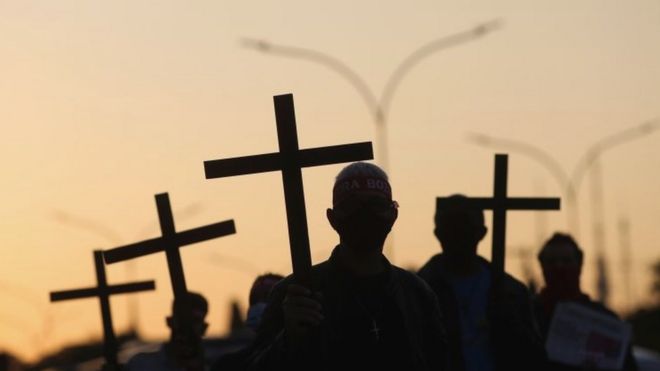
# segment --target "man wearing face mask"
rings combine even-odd
[[[575,241],[569,234],[555,233],[543,246],[538,255],[538,259],[541,265],[545,282],[545,286],[534,300],[534,311],[544,339],[547,339],[548,331],[556,306],[563,302],[573,302],[584,306],[592,310],[614,317],[618,316],[601,304],[591,300],[587,294],[583,293],[580,287],[580,279],[583,262],[583,253]],[[555,363],[551,363],[550,369],[559,371],[582,370],[596,370],[588,365],[577,367]],[[629,348],[622,370],[630,371],[637,370],[637,365]]]
[[[329,259],[312,267],[310,287],[304,287],[296,284],[290,276],[273,289],[250,359],[250,370],[445,370],[446,346],[437,299],[428,286],[413,274],[390,264],[382,253],[383,244],[398,215],[397,203],[393,199],[387,175],[375,165],[359,162],[347,166],[337,176],[333,190],[333,207],[326,212],[329,223],[339,236],[339,242]]]
[[[463,371],[488,371],[539,370],[544,365],[545,357],[540,335],[533,319],[531,300],[524,285],[506,273],[494,284],[490,263],[477,254],[477,246],[487,233],[482,210],[471,208],[464,195],[453,195],[437,207],[435,218],[435,235],[440,243],[443,252],[432,257],[417,273],[430,285],[437,295],[442,309],[448,336],[450,360],[453,369]]]

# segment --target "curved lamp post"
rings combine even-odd
[[[347,80],[363,99],[376,125],[379,163],[386,171],[389,164],[389,154],[387,148],[387,134],[386,129],[392,100],[396,91],[404,77],[422,60],[442,50],[477,39],[501,27],[501,20],[494,20],[477,25],[471,29],[435,39],[417,49],[402,60],[389,77],[379,97],[369,86],[364,79],[346,64],[334,57],[319,51],[298,47],[274,44],[264,40],[247,38],[242,40],[244,46],[264,53],[278,55],[291,58],[308,60],[323,65],[336,72]]]

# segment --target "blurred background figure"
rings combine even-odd
[[[454,370],[479,371],[535,370],[544,364],[545,360],[541,338],[534,324],[531,309],[531,299],[524,284],[507,274],[497,284],[493,284],[491,264],[477,254],[477,246],[487,233],[483,210],[471,208],[463,195],[453,195],[445,201],[442,209],[437,208],[435,218],[435,235],[440,243],[443,252],[432,257],[417,273],[429,284],[438,297],[448,335],[450,353]]]
[[[583,263],[583,252],[572,237],[568,234],[556,233],[543,245],[538,255],[538,259],[542,269],[545,285],[534,299],[534,306],[536,318],[540,327],[544,340],[548,339],[550,326],[556,309],[559,304],[568,302],[576,303],[596,312],[601,313],[614,318],[618,318],[616,314],[601,304],[592,300],[589,296],[582,291],[580,281]],[[582,367],[570,366],[551,361],[551,370],[598,370],[594,367],[589,365]],[[638,370],[629,345],[622,370]]]
[[[254,282],[250,291],[249,302],[250,307],[249,307],[247,316],[246,327],[255,332],[260,324],[262,316],[267,306],[269,295],[272,289],[278,282],[284,278],[284,277],[278,274],[269,273],[258,276]]]
[[[175,299],[172,306],[172,315],[166,318],[166,323],[170,330],[170,339],[162,345],[157,352],[140,353],[131,358],[124,368],[128,371],[148,371],[152,370],[165,371],[171,371],[184,370],[189,371],[206,369],[201,339],[205,336],[208,325],[205,320],[208,312],[208,302],[200,293],[188,292],[188,299],[192,314],[192,334],[181,326],[182,318],[182,304]],[[198,349],[191,349],[191,347],[198,347]]]
[[[0,371],[21,371],[26,369],[17,359],[10,354],[6,353],[0,353]]]
[[[268,273],[256,277],[249,294],[249,307],[247,313],[247,320],[240,326],[233,327],[230,335],[231,345],[223,353],[213,364],[212,371],[233,370],[238,370],[244,368],[244,364],[245,358],[248,354],[248,348],[256,336],[256,332],[260,324],[264,312],[268,304],[268,298],[272,288],[285,277],[278,274]]]

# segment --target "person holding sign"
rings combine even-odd
[[[358,161],[346,167],[337,176],[333,191],[333,207],[326,212],[329,223],[339,236],[339,243],[328,260],[312,267],[309,283],[304,286],[290,276],[274,287],[250,356],[250,370],[445,370],[446,356],[446,343],[437,299],[428,286],[414,274],[392,265],[382,254],[383,245],[398,215],[398,204],[392,200],[392,191],[386,174],[378,166]]]
[[[544,339],[550,360],[550,369],[560,371],[614,369],[630,371],[638,370],[629,345],[629,332],[626,336],[626,326],[618,320],[614,313],[601,304],[593,301],[581,290],[580,279],[583,262],[583,252],[573,238],[568,234],[555,233],[543,246],[538,255],[538,259],[542,269],[545,282],[545,286],[534,299],[534,311]],[[598,366],[608,357],[613,359],[620,358],[619,367],[604,367]],[[607,351],[605,356],[597,356],[595,348],[621,349],[617,351]],[[613,328],[622,328],[620,333],[611,335]],[[561,345],[566,341],[570,341],[570,346]],[[561,339],[570,332],[569,339]],[[603,331],[597,328],[599,323]],[[609,343],[615,347],[606,347]]]
[[[492,264],[477,255],[477,246],[487,233],[482,209],[478,208],[463,195],[455,195],[438,200],[435,218],[435,234],[444,252],[434,256],[417,273],[430,285],[438,297],[444,316],[448,337],[452,370],[478,371],[540,370],[545,362],[545,357],[539,333],[533,319],[530,298],[524,285],[503,271],[495,283]]]
[[[170,339],[158,351],[149,353],[140,353],[131,358],[125,367],[125,371],[202,371],[208,369],[206,362],[203,358],[204,352],[200,349],[196,351],[191,351],[190,346],[202,346],[202,339],[206,332],[208,325],[205,321],[208,310],[208,302],[201,294],[189,291],[184,298],[188,300],[187,307],[192,313],[192,326],[194,339],[189,339],[188,331],[184,331],[181,327],[182,310],[183,306],[178,299],[174,299],[172,307],[172,314],[166,318],[167,325],[170,329]],[[188,354],[196,354],[196,358],[190,358]]]

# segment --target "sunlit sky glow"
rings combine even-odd
[[[154,194],[168,191],[179,230],[233,218],[239,234],[182,249],[189,287],[205,294],[211,302],[211,334],[224,333],[229,298],[245,301],[253,276],[264,271],[289,272],[289,258],[280,174],[275,173],[205,181],[202,163],[206,160],[276,151],[277,147],[272,95],[294,93],[301,148],[375,140],[374,123],[366,106],[352,86],[334,72],[318,64],[260,53],[243,47],[240,40],[246,36],[323,51],[350,65],[378,93],[403,57],[434,38],[468,29],[485,20],[500,19],[503,27],[477,40],[434,54],[417,65],[402,82],[393,99],[388,125],[390,166],[394,195],[402,206],[393,238],[395,264],[417,267],[440,249],[431,232],[435,197],[457,192],[481,196],[491,194],[494,150],[476,146],[465,139],[471,131],[523,141],[549,152],[569,174],[589,147],[599,139],[660,115],[660,3],[656,1],[363,1],[195,1],[0,1],[0,120],[3,136],[0,157],[2,174],[0,241],[0,346],[29,360],[64,344],[101,336],[98,306],[94,300],[49,304],[48,291],[93,285],[92,251],[158,235]],[[621,311],[629,306],[622,284],[619,219],[630,220],[635,304],[643,302],[648,291],[648,265],[659,258],[660,131],[602,154],[604,213],[614,306]],[[303,170],[314,260],[323,260],[337,240],[325,218],[333,180],[341,165]],[[162,254],[136,260],[136,279],[156,279],[158,291],[139,295],[140,332],[150,339],[164,338],[171,291]],[[510,213],[508,235],[510,272],[522,278],[521,261],[513,251],[537,251],[543,237],[558,229],[566,230],[566,212],[547,212],[544,227],[534,212]],[[533,159],[511,152],[509,194],[521,196],[564,196],[551,174]],[[593,256],[589,179],[579,188],[580,237],[588,257],[582,285],[593,295]],[[112,299],[117,331],[128,328],[127,299]],[[110,283],[126,281],[126,264],[108,266]],[[480,246],[480,253],[489,258],[490,235]],[[539,275],[535,260],[527,263]]]

